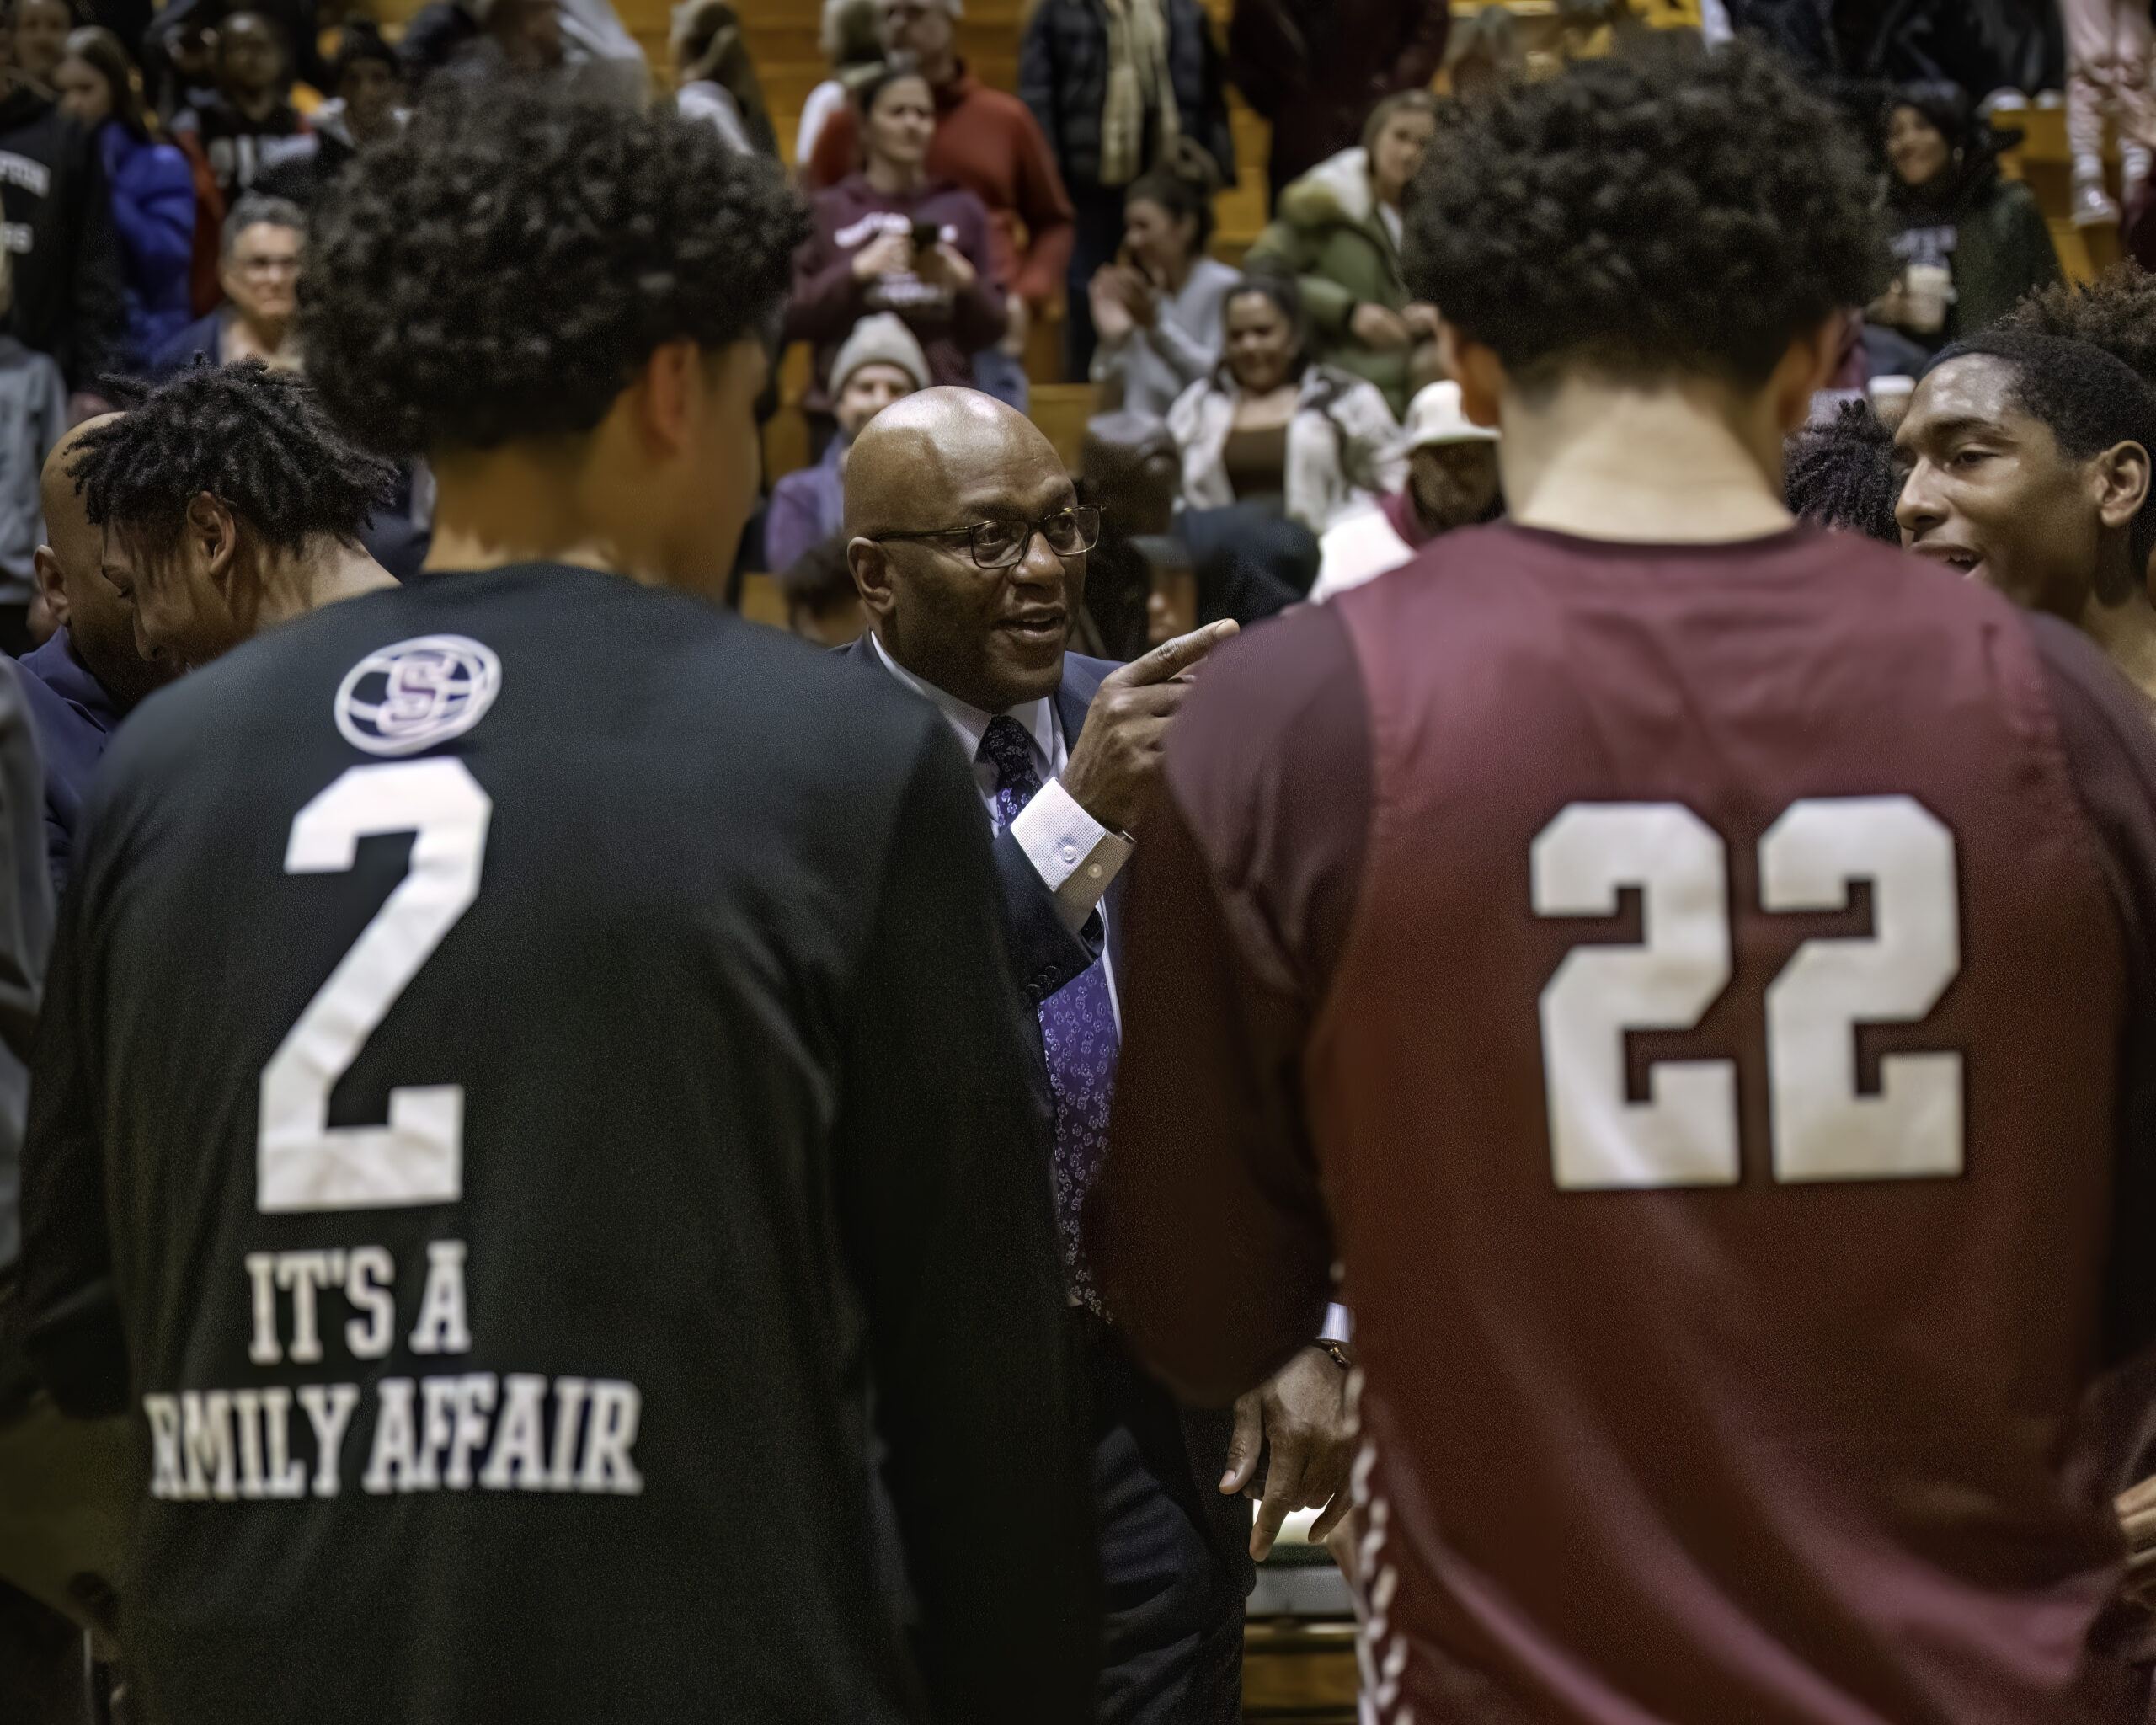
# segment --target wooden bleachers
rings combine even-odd
[[[2027,112],[2001,116],[2001,123],[2025,134],[2020,146],[2002,159],[2005,173],[2028,182],[2046,218],[2066,275],[2073,280],[2089,280],[2117,261],[2121,253],[2116,228],[2109,226],[2076,229],[2070,218],[2071,155],[2066,142],[2063,109],[2032,106]],[[2116,152],[2111,164],[2114,192],[2117,191]]]

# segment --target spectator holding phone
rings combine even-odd
[[[818,387],[807,402],[812,412],[829,409],[825,389],[835,352],[862,318],[883,312],[896,315],[920,341],[934,383],[972,385],[974,380],[969,355],[998,341],[1006,328],[1006,297],[990,251],[988,214],[977,197],[950,181],[927,176],[925,163],[937,116],[930,85],[919,72],[903,67],[889,69],[862,86],[857,99],[867,166],[814,196],[814,232],[796,258],[794,285],[786,318],[785,337],[816,342]]]
[[[1103,411],[1123,410],[1163,419],[1185,389],[1210,372],[1220,356],[1225,297],[1241,280],[1240,272],[1205,254],[1214,224],[1212,179],[1193,170],[1166,164],[1134,180],[1125,195],[1122,255],[1096,270],[1088,284],[1092,323],[1098,337],[1090,370]]]

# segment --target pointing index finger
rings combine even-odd
[[[1223,619],[1172,639],[1152,649],[1125,668],[1129,682],[1140,686],[1168,681],[1206,657],[1211,651],[1239,632],[1239,624],[1232,619]]]

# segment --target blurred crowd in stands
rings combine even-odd
[[[1017,26],[1015,93],[984,83],[959,51],[963,0],[824,0],[819,40],[830,74],[808,93],[790,142],[792,173],[814,214],[780,338],[811,353],[805,380],[768,398],[805,428],[806,467],[776,475],[736,574],[772,570],[795,626],[839,641],[860,627],[832,535],[848,446],[882,405],[928,384],[968,383],[1026,410],[1037,383],[1086,387],[1097,484],[1126,489],[1150,473],[1159,603],[1095,608],[1089,646],[1122,657],[1191,622],[1264,615],[1497,508],[1489,440],[1447,389],[1438,311],[1407,290],[1401,200],[1454,102],[1657,25],[1763,37],[1828,93],[1876,147],[1897,271],[1887,292],[1853,313],[1842,388],[1898,403],[1941,350],[1996,323],[2026,294],[2063,280],[2054,239],[2027,182],[2001,169],[2035,109],[2064,107],[2074,223],[2117,227],[2126,252],[2156,259],[2148,8],[2121,0],[1983,0],[1978,5],[1796,0],[1566,0],[1554,38],[1496,5],[1455,21],[1445,0],[1238,0],[1225,23],[1198,0],[1033,0]],[[346,1],[104,0],[17,0],[0,31],[0,178],[9,300],[0,397],[13,405],[0,461],[0,644],[19,654],[47,631],[33,574],[39,464],[66,427],[109,406],[110,380],[251,356],[290,368],[307,211],[318,188],[371,141],[398,132],[429,79],[536,71],[643,98],[654,73],[608,0],[433,0],[402,24],[359,17]],[[685,0],[673,8],[665,80],[678,106],[740,152],[785,158],[739,8],[727,0]],[[370,547],[400,574],[424,555],[431,481],[414,461]],[[1262,180],[1269,221],[1228,243],[1215,231],[1223,193]],[[1239,160],[1230,91],[1265,122],[1266,161]]]
[[[984,83],[959,51],[963,0],[824,0],[819,40],[830,74],[808,93],[790,142],[792,173],[814,214],[780,338],[814,355],[767,403],[804,430],[805,470],[777,473],[736,573],[774,572],[787,614],[834,640],[859,627],[830,537],[848,446],[882,404],[927,384],[966,383],[1027,410],[1037,383],[1089,388],[1097,457],[1164,489],[1168,601],[1126,611],[1123,633],[1091,617],[1093,649],[1123,657],[1188,622],[1263,615],[1496,507],[1486,439],[1446,391],[1438,310],[1410,294],[1402,256],[1401,195],[1441,131],[1444,104],[1658,25],[1763,37],[1829,94],[1876,147],[1898,272],[1887,292],[1852,315],[1844,389],[1909,377],[2063,274],[2051,232],[2026,182],[2000,169],[2033,108],[2065,107],[2076,222],[2119,225],[2127,249],[2156,256],[2148,166],[2156,134],[2148,7],[2096,0],[1878,4],[1817,0],[1565,0],[1554,38],[1493,5],[1455,22],[1446,0],[1239,0],[1225,22],[1198,0],[1033,0],[1017,24],[1015,93]],[[46,628],[32,574],[39,463],[61,429],[110,405],[106,380],[252,355],[289,368],[307,211],[318,188],[370,141],[397,132],[429,79],[541,71],[640,99],[658,82],[736,151],[786,157],[751,51],[750,24],[730,0],[681,0],[659,79],[608,0],[431,0],[406,22],[378,24],[337,0],[176,0],[156,11],[140,0],[17,0],[1,33],[0,192],[13,280],[0,391],[19,405],[0,478],[0,645],[22,653]],[[424,555],[431,482],[415,461],[370,547],[400,574]],[[1225,243],[1215,230],[1222,194],[1263,181],[1267,222]],[[1267,124],[1265,161],[1239,160],[1230,92]]]
[[[1662,24],[1764,38],[1828,94],[1876,151],[1897,270],[1888,291],[1852,312],[1838,395],[1901,401],[1940,352],[1998,322],[2025,295],[2063,280],[2059,253],[2028,183],[2001,168],[2032,109],[2065,107],[2077,224],[2114,224],[2156,256],[2147,172],[2155,129],[2146,7],[2091,4],[1869,5],[1816,0],[1708,0],[1695,10],[1597,0],[1561,5],[1555,39],[1493,5],[1455,23],[1444,0],[1391,4],[1243,0],[1222,30],[1198,0],[1038,0],[1024,14],[1015,96],[983,85],[957,51],[957,0],[829,0],[821,37],[831,73],[804,104],[794,156],[818,234],[802,256],[785,334],[815,347],[805,394],[814,475],[781,482],[765,534],[750,533],[744,565],[777,571],[796,624],[831,639],[860,627],[840,555],[811,538],[803,499],[820,497],[828,534],[849,441],[902,381],[969,383],[1022,408],[1055,371],[1034,326],[1059,323],[1062,382],[1091,385],[1089,458],[1157,478],[1156,586],[1188,601],[1093,607],[1091,649],[1120,658],[1195,622],[1257,617],[1401,561],[1428,537],[1497,510],[1493,453],[1447,387],[1437,309],[1411,295],[1402,259],[1401,195],[1442,130],[1444,105]],[[734,138],[769,130],[755,74],[727,8],[707,4],[726,53],[675,36],[683,96]],[[1269,220],[1256,236],[1223,245],[1215,230],[1221,191],[1262,174]],[[1238,161],[1230,88],[1271,126],[1267,162]],[[842,408],[851,369],[873,381]],[[894,320],[914,339],[895,353]]]

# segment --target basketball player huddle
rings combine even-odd
[[[1506,521],[1445,535],[1401,569],[1222,646],[1198,672],[1134,843],[1117,959],[1123,1055],[1087,1236],[1099,1303],[1121,1346],[1191,1403],[1225,1407],[1310,1342],[1328,1300],[1351,1307],[1358,1450],[1347,1530],[1369,1722],[2060,1722],[2142,1717],[2113,1497],[2147,1474],[2156,1273],[2156,723],[2095,644],[1959,566],[1792,521],[1780,462],[1885,271],[1870,168],[1833,113],[1758,51],[1659,41],[1452,114],[1409,198],[1406,256],[1470,418],[1501,427]],[[318,238],[349,284],[308,309],[309,374],[342,420],[427,451],[442,486],[435,574],[328,606],[186,678],[115,744],[61,923],[26,1160],[24,1300],[32,1350],[80,1412],[130,1410],[143,1428],[142,1489],[117,1587],[148,1720],[1085,1720],[1098,1717],[1099,1572],[1044,1146],[975,785],[927,706],[656,586],[702,586],[748,510],[763,328],[800,225],[774,179],[670,119],[507,88],[456,97],[333,189]],[[627,284],[551,350],[547,297],[567,280]]]

